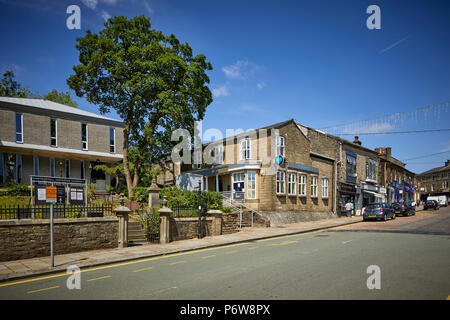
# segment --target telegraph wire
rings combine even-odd
[[[405,159],[401,161],[406,161],[418,159],[424,158],[432,156],[446,153],[450,152],[450,150],[446,151],[430,154],[422,156],[406,159]]]

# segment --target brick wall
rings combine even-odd
[[[54,232],[54,255],[64,254],[82,251],[109,248],[114,248],[118,246],[118,219],[114,217],[108,217],[105,218],[55,219]],[[43,220],[10,220],[8,221],[0,221],[0,261],[6,261],[46,256],[50,256],[50,244],[49,221]]]

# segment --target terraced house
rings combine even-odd
[[[112,164],[122,159],[123,122],[93,113],[60,104],[48,100],[0,97],[0,186],[10,181],[20,184],[29,184],[31,175],[85,179],[90,183],[95,183],[102,188],[111,183],[111,178],[100,171],[93,169],[98,164]]]
[[[428,196],[434,196],[445,195],[450,197],[450,190],[449,186],[450,182],[450,160],[447,160],[443,166],[431,169],[418,175],[417,178],[419,184],[420,196],[420,201],[426,201]]]

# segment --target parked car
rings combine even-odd
[[[379,220],[379,219],[387,221],[387,219],[395,219],[395,214],[394,210],[389,204],[384,202],[379,202],[381,203],[373,203],[368,205],[363,215],[363,221],[370,220],[370,219]]]
[[[424,210],[432,209],[437,210],[438,210],[440,206],[438,201],[434,200],[427,200],[424,205]]]
[[[448,197],[446,195],[443,195],[439,196],[428,196],[427,200],[436,200],[438,202],[439,206],[447,206],[448,204]]]
[[[412,205],[412,201],[408,201],[406,202],[396,202],[392,204],[392,208],[394,209],[394,213],[397,215],[401,215],[406,216],[415,215],[415,206]]]

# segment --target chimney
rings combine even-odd
[[[360,141],[358,136],[355,136],[355,140],[352,142],[355,144],[361,145],[362,144],[361,141]]]
[[[445,166],[450,166],[450,160],[448,160],[445,162]]]
[[[388,158],[391,158],[391,152],[392,148],[391,147],[387,147],[384,149],[386,149],[385,153]]]

